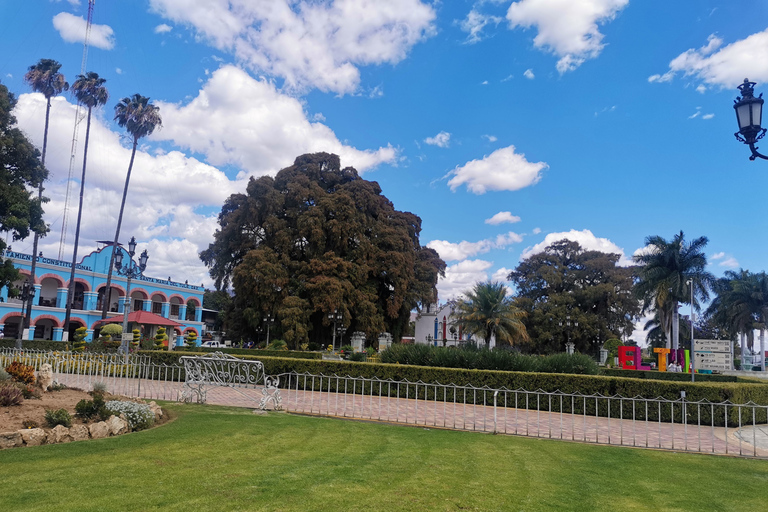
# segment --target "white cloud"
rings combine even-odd
[[[707,120],[712,119],[715,115],[714,113],[710,113],[708,114],[704,114],[702,117],[703,120]]]
[[[513,269],[509,269],[502,267],[495,271],[492,275],[491,280],[498,282],[505,282],[508,280],[507,277]]]
[[[712,258],[710,259],[716,260],[721,259],[725,257],[725,253],[723,252],[719,252],[710,257]]]
[[[696,91],[702,94],[706,92],[707,88],[707,87],[702,84],[700,84],[696,87]]]
[[[513,223],[520,222],[521,218],[518,216],[513,215],[508,211],[501,211],[494,215],[490,218],[483,221],[487,224],[496,225],[503,223]]]
[[[490,83],[486,80],[485,79],[482,83],[481,81],[481,85],[487,85]]]
[[[169,274],[177,280],[189,279],[192,283],[211,282],[206,270],[196,255],[210,243],[216,226],[216,216],[224,200],[231,194],[245,190],[245,181],[232,181],[220,170],[176,151],[154,153],[144,144],[136,153],[121,232],[123,240],[135,235],[142,249],[149,247],[150,258],[147,275],[165,278]],[[123,133],[112,131],[108,113],[98,110],[93,117],[89,147],[87,173],[79,257],[94,249],[98,240],[111,240],[114,236],[124,182],[131,151],[120,143]],[[47,163],[51,176],[44,193],[52,200],[45,205],[45,221],[51,224],[51,234],[41,240],[40,250],[54,257],[58,254],[71,144],[72,125],[76,108],[63,95],[52,99]],[[15,112],[20,126],[37,146],[41,146],[46,101],[40,93],[21,94]],[[79,182],[74,184],[69,204],[67,244],[64,249],[64,259],[70,258],[77,212]],[[15,244],[18,251],[31,252],[32,237]],[[78,144],[77,166],[81,165],[83,144]]]
[[[541,233],[542,230],[539,228],[537,227],[533,229],[532,232],[535,235]]]
[[[525,78],[530,79],[528,80],[532,80],[536,77],[535,76],[533,72],[532,69],[528,68],[530,69],[526,69],[523,74]]]
[[[444,131],[442,131],[433,137],[427,137],[424,141],[426,144],[433,145],[443,148],[447,148],[450,144],[450,140],[451,134]]]
[[[79,17],[65,12],[61,12],[53,17],[53,25],[65,42],[74,43],[84,43],[87,23],[83,17]],[[113,29],[107,25],[92,24],[89,40],[90,46],[106,50],[111,50],[114,46],[115,42]]]
[[[625,257],[624,250],[606,238],[598,238],[589,230],[578,231],[573,229],[567,232],[551,233],[547,234],[543,241],[533,246],[524,249],[521,256],[521,260],[526,259],[533,255],[544,251],[545,248],[554,243],[563,239],[578,242],[585,250],[594,250],[606,253],[612,253],[620,255],[618,265],[624,266],[628,266],[633,264],[630,258]]]
[[[697,107],[697,109],[695,113],[687,117],[690,119],[694,119],[698,117],[701,117],[701,119],[706,120],[712,119],[715,115],[714,113],[704,114],[702,114],[701,107]]]
[[[488,276],[487,271],[492,267],[493,263],[485,260],[466,260],[447,267],[445,273],[445,277],[439,278],[437,285],[438,293],[440,300],[444,301],[456,298],[471,290],[476,283],[488,280]]]
[[[670,70],[662,75],[658,74],[649,77],[649,82],[666,82],[672,80],[680,72],[685,76],[694,76],[707,85],[728,88],[736,87],[746,77],[756,81],[768,81],[768,29],[722,47],[723,40],[713,34],[709,36],[707,44],[700,48],[687,50],[672,60],[669,65]],[[700,92],[707,90],[703,84],[695,89]]]
[[[486,139],[490,142],[492,143],[497,141],[498,139],[496,136],[492,135],[483,135],[482,137]]]
[[[118,75],[122,75],[123,73],[122,69],[118,67],[116,69],[115,67],[115,71]]]
[[[213,72],[196,97],[184,105],[159,102],[165,127],[151,137],[157,140],[172,140],[176,145],[204,155],[212,165],[232,164],[242,170],[241,176],[273,173],[286,166],[291,165],[296,156],[306,153],[323,151],[338,154],[344,165],[352,165],[362,172],[385,162],[395,163],[398,151],[389,145],[375,150],[360,150],[340,142],[329,126],[309,120],[301,102],[278,91],[273,83],[252,78],[242,70],[232,65],[226,65]]]
[[[561,74],[575,69],[588,59],[596,58],[603,49],[603,34],[599,32],[598,26],[614,19],[620,10],[626,6],[629,0],[522,0],[511,3],[507,14],[511,28],[519,27],[528,28],[536,25],[538,32],[534,40],[534,46],[545,49],[559,57],[556,67]]]
[[[466,18],[459,23],[460,29],[468,34],[466,42],[469,44],[477,43],[483,39],[483,34],[482,33],[485,27],[490,24],[497,25],[503,20],[503,18],[495,16],[483,14],[473,8],[468,14]]]
[[[723,260],[723,261],[719,263],[719,266],[729,268],[738,268],[739,264],[737,260],[733,257],[728,257]]]
[[[456,168],[448,174],[453,176],[448,183],[452,191],[465,184],[469,190],[476,194],[483,194],[489,190],[496,191],[503,190],[514,191],[537,183],[541,178],[541,172],[549,166],[544,162],[528,162],[523,154],[515,153],[515,147],[511,145],[504,148],[499,149],[479,160],[473,160],[460,167]]]
[[[288,89],[301,91],[312,87],[344,95],[355,92],[360,82],[359,66],[397,63],[405,58],[414,45],[434,34],[435,8],[418,0],[338,0],[331,2],[297,2],[286,0],[262,2],[227,1],[149,0],[152,9],[169,20],[192,27],[200,37],[219,50],[229,52],[252,70],[282,77]]]
[[[438,252],[442,259],[449,261],[464,260],[475,255],[485,253],[495,249],[502,249],[514,243],[518,243],[523,240],[522,236],[514,232],[509,232],[505,234],[501,234],[494,238],[481,240],[477,242],[473,242],[463,241],[458,243],[454,243],[443,240],[432,240],[426,246]]]
[[[154,30],[154,33],[159,34],[171,32],[170,31],[174,28],[164,23],[163,24],[157,25]]]

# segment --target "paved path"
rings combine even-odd
[[[729,455],[768,457],[768,426],[733,428],[600,417],[508,407],[493,407],[491,399],[487,405],[476,405],[433,400],[397,398],[384,396],[322,391],[306,391],[302,389],[281,389],[282,405],[286,411],[312,415],[370,420],[427,427],[497,433],[603,444]],[[151,399],[176,401],[180,397],[183,383],[129,378],[102,378],[111,393]],[[209,404],[256,408],[263,395],[260,388],[208,387],[207,398]],[[57,375],[58,380],[67,385],[89,390],[97,379],[79,375]]]

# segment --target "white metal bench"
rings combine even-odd
[[[279,376],[266,376],[263,363],[259,361],[242,359],[220,352],[213,353],[197,356],[182,356],[180,360],[184,366],[186,375],[181,398],[182,402],[191,402],[195,395],[198,403],[206,403],[207,387],[229,387],[237,390],[238,387],[258,387],[261,382],[264,386],[262,392],[263,396],[259,402],[259,409],[267,410],[267,406],[271,401],[275,410],[282,410],[282,402],[279,390]]]

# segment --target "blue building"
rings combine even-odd
[[[72,307],[68,340],[72,339],[75,329],[84,326],[88,331],[88,340],[92,340],[101,314],[103,301],[107,300],[109,316],[122,316],[126,301],[126,278],[113,273],[110,295],[105,299],[106,278],[112,250],[111,243],[84,257],[76,267],[74,295],[71,299]],[[130,293],[131,311],[148,311],[182,324],[176,331],[176,335],[184,335],[194,330],[200,338],[206,330],[202,317],[203,287],[162,279],[142,276],[132,279]],[[37,259],[32,312],[28,339],[42,339],[59,341],[63,339],[64,322],[71,268],[71,262],[43,257],[41,253]],[[17,338],[23,316],[21,298],[9,298],[8,287],[3,287],[0,291],[0,326],[4,327],[4,338]],[[23,277],[13,285],[19,289],[30,276],[32,255],[5,250],[3,257],[10,259]],[[130,262],[130,256],[125,248],[119,245],[118,250],[123,251],[123,262]]]

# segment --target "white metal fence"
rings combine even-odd
[[[739,404],[728,402],[689,401],[682,396],[676,399],[591,395],[533,390],[478,387],[462,385],[401,381],[333,375],[287,373],[279,375],[283,408],[288,412],[379,421],[428,427],[496,433],[613,445],[768,458],[768,406],[753,403]],[[38,368],[46,362],[52,365],[56,380],[69,386],[90,390],[96,382],[105,382],[110,392],[148,399],[179,400],[185,376],[183,366],[153,364],[147,356],[130,356],[127,363],[122,355],[84,354],[0,349],[0,363],[3,367],[15,359]],[[239,384],[234,386],[211,389],[208,393],[208,403],[242,406],[255,406],[261,398],[262,384]]]

